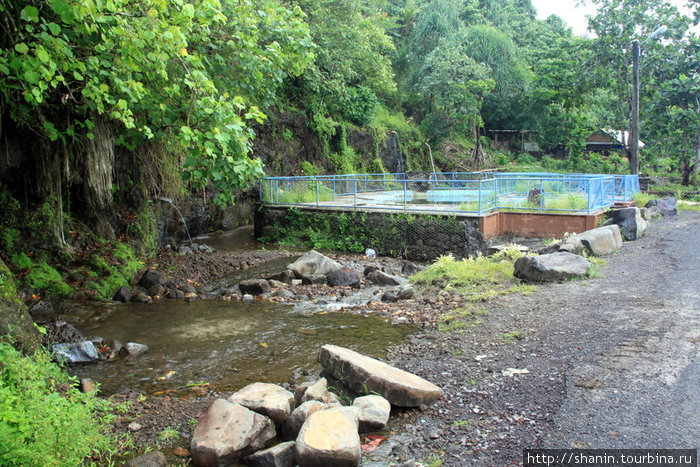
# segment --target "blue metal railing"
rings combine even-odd
[[[459,212],[481,214],[499,210],[563,212],[579,212],[590,213],[605,209],[618,202],[630,201],[635,193],[639,192],[639,181],[636,175],[572,174],[538,173],[434,173],[423,179],[411,179],[402,173],[387,174],[362,174],[291,177],[266,177],[260,181],[260,196],[263,203],[285,205],[310,205],[332,207],[363,207],[380,209],[443,212]]]

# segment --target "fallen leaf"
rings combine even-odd
[[[386,438],[385,436],[377,435],[370,435],[365,438],[365,443],[361,447],[362,451],[368,453],[373,451],[377,449],[378,447]]]
[[[266,348],[268,347],[268,344],[264,342],[262,342],[257,345],[264,348]]]
[[[187,449],[179,447],[175,447],[174,449],[173,447],[173,453],[178,456],[183,457],[190,456],[191,454]]]

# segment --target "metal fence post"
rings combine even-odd
[[[483,181],[478,181],[479,185],[478,194],[478,212],[480,216],[482,213],[482,187]]]
[[[589,179],[587,182],[587,213],[590,214],[591,212],[591,182]]]
[[[357,208],[357,181],[356,177],[353,177],[353,207]]]
[[[405,212],[407,208],[406,203],[407,205],[407,182],[404,178],[403,185],[403,206]]]

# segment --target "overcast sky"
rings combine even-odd
[[[537,11],[537,18],[544,19],[553,14],[562,18],[572,28],[575,35],[586,35],[587,22],[586,15],[595,13],[595,8],[588,2],[582,6],[580,0],[530,0]],[[687,0],[671,0],[671,3],[677,6],[683,11],[687,12]]]

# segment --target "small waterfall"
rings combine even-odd
[[[397,173],[404,173],[406,172],[404,164],[402,152],[399,145],[399,139],[397,131],[391,131],[393,136],[389,139],[388,145],[388,149],[390,154],[391,160],[396,162]]]
[[[183,216],[180,211],[175,204],[174,204],[172,199],[164,197],[159,197],[158,199],[163,202],[165,202],[169,204],[175,209],[178,214],[185,229],[190,245],[193,243],[185,220]]]

